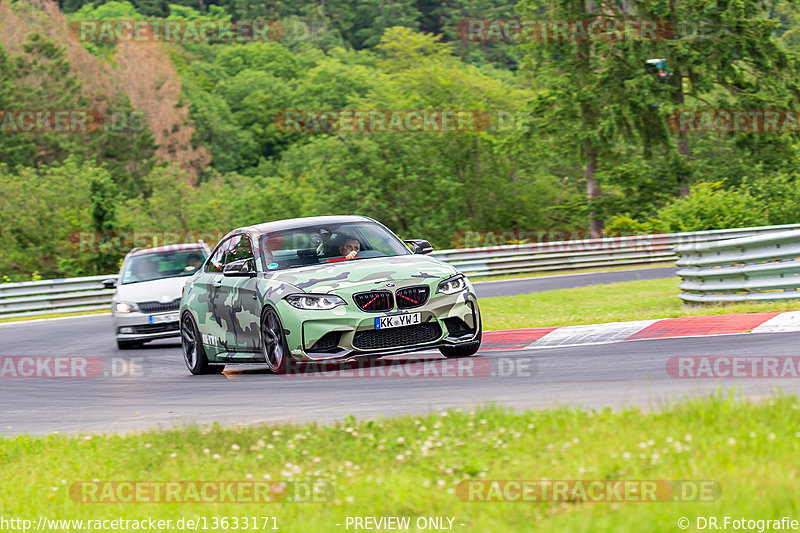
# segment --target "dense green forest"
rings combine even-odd
[[[82,248],[80,237],[98,232],[224,232],[238,226],[294,216],[355,213],[374,217],[405,238],[428,238],[439,248],[462,245],[464,231],[557,231],[662,232],[800,222],[800,148],[797,127],[773,131],[674,131],[674,116],[684,110],[800,110],[800,7],[793,1],[719,0],[521,1],[515,5],[495,0],[321,0],[317,1],[193,0],[177,1],[0,0],[0,111],[93,109],[105,121],[88,132],[15,131],[0,127],[0,279],[17,280],[114,272],[124,251],[118,246]],[[272,20],[286,28],[282,38],[260,42],[95,42],[78,39],[70,29],[76,21],[160,20]],[[484,113],[492,122],[474,131],[442,132],[285,131],[275,119],[287,110],[465,110]],[[585,20],[597,17],[660,20],[671,30],[659,39],[463,40],[458,28],[465,19]]]

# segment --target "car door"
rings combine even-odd
[[[204,266],[202,271],[192,283],[192,293],[197,295],[195,300],[191,302],[192,308],[196,311],[199,330],[207,353],[217,353],[227,351],[224,345],[227,334],[227,325],[223,317],[218,314],[222,308],[220,304],[223,297],[221,289],[225,256],[232,243],[232,238],[228,238],[217,246]]]
[[[257,287],[257,277],[228,276],[223,275],[220,284],[220,297],[215,300],[217,316],[223,317],[228,326],[229,335],[227,339],[230,347],[236,352],[260,352],[260,320],[261,304],[258,298]],[[240,234],[232,237],[232,242],[225,253],[224,260],[225,266],[237,262],[250,261],[251,269],[255,269],[256,265],[251,238],[246,234]]]

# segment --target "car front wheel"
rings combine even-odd
[[[206,374],[220,374],[224,369],[224,365],[210,365],[202,344],[196,323],[191,313],[186,312],[181,321],[181,342],[184,359],[188,369],[193,375]]]
[[[454,346],[444,346],[439,348],[440,352],[446,357],[449,358],[470,357],[477,353],[480,347],[482,332],[478,332],[476,341],[462,345]]]

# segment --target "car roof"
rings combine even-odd
[[[300,227],[310,226],[320,224],[337,224],[351,222],[375,222],[371,218],[359,215],[333,215],[331,216],[326,216],[306,217],[287,219],[275,221],[239,228],[230,233],[246,231],[252,233],[258,233],[262,234],[277,231],[282,231]]]
[[[189,250],[194,249],[203,250],[206,245],[202,243],[182,243],[178,244],[164,245],[161,246],[149,248],[133,250],[130,255],[137,255],[170,251],[183,250]]]

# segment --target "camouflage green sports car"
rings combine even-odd
[[[470,281],[453,267],[425,254],[433,250],[427,240],[402,241],[378,221],[359,216],[329,216],[285,220],[236,229],[221,240],[202,268],[187,280],[179,309],[183,355],[188,368],[193,374],[222,372],[225,364],[266,363],[274,373],[287,373],[287,363],[379,357],[408,351],[437,348],[446,357],[474,356],[481,343],[481,320],[476,297]]]

